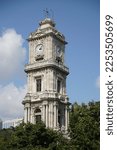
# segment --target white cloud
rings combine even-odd
[[[96,87],[99,88],[100,88],[100,76],[98,76],[96,80]]]
[[[26,93],[26,85],[25,85],[22,87],[17,87],[12,83],[11,83],[7,85],[3,87],[4,86],[0,86],[0,117],[2,120],[13,119],[20,117],[23,117],[23,108],[22,101]]]
[[[7,80],[14,76],[18,74],[18,75],[22,74],[24,69],[22,68],[24,67],[23,63],[25,59],[26,51],[27,50],[23,47],[23,43],[24,41],[21,35],[16,33],[17,32],[13,29],[9,29],[5,30],[2,34],[2,36],[0,36],[0,78],[1,82],[3,80]]]
[[[18,80],[18,77],[22,78],[22,75],[24,75],[24,62],[26,54],[26,50],[23,46],[23,43],[24,41],[21,35],[17,33],[16,32],[14,29],[8,29],[4,31],[0,37],[0,82],[3,83],[8,83],[5,81],[10,81],[11,79],[13,80],[15,76]],[[7,85],[6,86],[0,85],[0,118],[3,120],[9,119],[13,119],[19,117],[23,117],[23,108],[22,101],[25,95],[26,91],[26,87],[25,85],[21,87],[16,87],[15,84],[11,83]],[[20,80],[19,81],[20,83]]]

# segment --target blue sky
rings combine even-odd
[[[99,0],[58,0],[60,1],[54,0],[0,0],[0,37],[2,37],[4,32],[8,29],[13,29],[19,35],[21,35],[24,40],[22,46],[25,50],[26,54],[25,55],[25,59],[20,63],[19,67],[23,70],[23,66],[28,62],[28,43],[26,40],[28,37],[29,33],[37,29],[39,22],[44,19],[44,15],[43,10],[46,8],[51,9],[54,13],[54,19],[56,23],[56,28],[65,35],[67,42],[68,40],[68,44],[66,47],[66,65],[69,67],[70,73],[67,79],[67,92],[69,96],[71,102],[78,101],[79,103],[83,102],[87,102],[91,100],[99,100],[99,92],[98,81],[100,73],[100,47],[99,43],[100,29],[99,27],[100,23],[100,5]],[[8,85],[12,83],[15,87],[21,89],[26,83],[26,74],[22,71],[19,72],[21,73],[17,73],[17,68],[16,71],[10,78],[1,78],[0,82],[0,86],[5,88]],[[15,64],[14,62],[11,62],[11,66]],[[4,74],[8,74],[8,72],[3,72]],[[2,51],[1,49],[0,54],[1,56]]]

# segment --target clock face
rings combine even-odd
[[[61,54],[61,50],[60,46],[57,46],[56,51],[58,56],[59,55]]]
[[[36,54],[38,55],[42,53],[43,51],[43,46],[44,45],[40,44],[36,46]]]

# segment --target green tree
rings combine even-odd
[[[2,129],[4,130],[0,130],[0,150],[8,150],[9,144],[11,137],[11,136],[13,132],[13,130],[11,129]]]
[[[15,128],[15,130],[12,135],[11,138],[10,142],[9,147],[11,150],[67,150],[68,148],[68,143],[69,143],[67,139],[65,139],[61,133],[54,131],[51,129],[46,128],[44,124],[41,122],[37,124],[34,124],[36,125],[30,123],[26,124],[22,124],[19,126]]]
[[[6,129],[0,130],[0,150],[99,150],[100,126],[100,103],[98,102],[93,102],[93,101],[86,104],[79,105],[78,103],[74,103],[71,110],[70,114],[69,135],[70,139],[66,139],[61,133],[45,127],[45,125],[42,121],[37,124],[30,124],[32,123],[25,124],[23,123],[19,126],[15,128]]]
[[[86,104],[79,105],[76,103],[73,104],[71,113],[70,114],[70,128],[69,128],[71,140],[71,145],[75,147],[76,149],[81,150],[99,150],[99,148],[100,142],[99,144],[100,138],[100,104],[101,103],[92,101],[93,102],[89,102],[86,106]]]

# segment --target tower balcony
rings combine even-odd
[[[62,64],[52,61],[45,61],[41,62],[38,62],[30,64],[26,64],[25,67],[25,69],[24,69],[26,73],[32,71],[41,69],[46,68],[48,67],[49,69],[49,67],[57,69],[62,72],[66,74],[67,75],[69,74],[69,70],[68,67],[67,67]]]
[[[69,96],[58,93],[54,92],[50,91],[52,92],[48,91],[45,91],[41,93],[35,93],[31,94],[31,102],[34,102],[46,100],[54,100],[61,101],[63,103],[68,103],[68,97]]]

